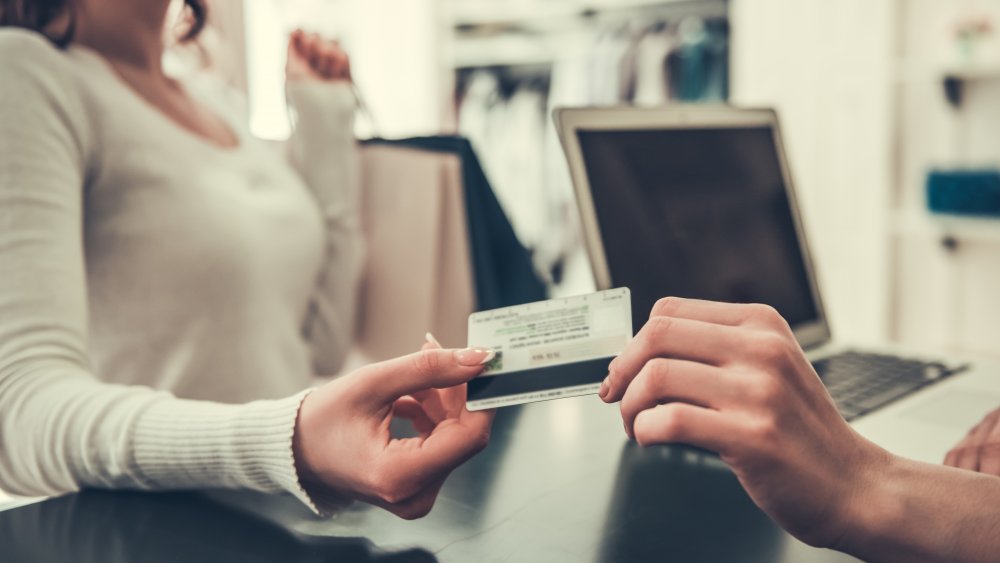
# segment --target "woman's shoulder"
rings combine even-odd
[[[77,103],[81,88],[85,85],[85,80],[80,80],[81,72],[68,52],[54,45],[48,38],[34,31],[7,27],[0,29],[0,74],[3,78],[0,82],[0,92],[8,94],[1,100],[6,103],[13,101],[20,103],[43,103],[53,100]]]
[[[3,27],[0,31],[0,67],[5,71],[9,70],[32,69],[43,72],[45,71],[56,72],[69,65],[67,54],[43,35],[34,31],[19,28]]]
[[[48,38],[36,32],[8,27],[0,29],[0,123],[5,131],[22,133],[45,131],[70,140],[80,149],[90,146],[92,131],[88,100],[94,96],[85,95],[87,84],[82,71],[69,53],[53,44]]]

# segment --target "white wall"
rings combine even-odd
[[[438,133],[446,120],[444,112],[451,90],[451,73],[445,71],[447,58],[444,53],[445,39],[441,2],[437,0],[352,0],[353,9],[351,16],[352,57],[358,72],[356,78],[380,126],[380,133],[386,137]]]
[[[1000,220],[954,221],[926,214],[923,191],[926,173],[930,167],[1000,166],[1000,37],[996,34],[982,44],[972,65],[996,76],[968,84],[962,109],[951,108],[943,95],[942,78],[946,69],[966,69],[954,40],[955,23],[970,16],[985,16],[1000,26],[1000,0],[903,0],[899,103],[899,170],[897,192],[899,223],[894,242],[898,250],[895,262],[897,291],[892,330],[897,339],[916,347],[1000,355]],[[957,242],[957,249],[950,251],[941,246],[942,238],[950,234]]]
[[[891,103],[896,1],[890,0],[732,0],[733,102],[741,105],[774,107],[779,111],[793,172],[796,179],[807,229],[820,274],[820,282],[835,335],[850,340],[884,339],[888,332],[889,257],[887,222],[891,188],[892,109]]]

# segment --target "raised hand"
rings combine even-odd
[[[288,53],[286,63],[286,76],[288,80],[295,81],[309,80],[322,81],[351,81],[351,67],[349,57],[337,41],[327,40],[315,34],[309,34],[300,29],[293,32],[289,38]]]

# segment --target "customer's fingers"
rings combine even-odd
[[[686,444],[719,453],[727,453],[741,438],[741,432],[739,427],[731,422],[722,414],[716,411],[683,403],[668,403],[640,412],[635,418],[635,438],[640,445],[647,446],[658,444]]]
[[[787,327],[787,323],[775,309],[769,306],[760,304],[738,304],[673,297],[666,297],[658,301],[651,310],[650,318],[661,316],[687,319],[730,326],[755,326],[763,328],[782,328]]]
[[[301,52],[303,48],[304,44],[305,35],[304,31],[300,29],[295,29],[292,33],[290,37],[289,45],[289,49],[297,52]]]
[[[437,479],[411,497],[397,502],[391,503],[379,498],[361,499],[380,507],[406,520],[413,520],[421,518],[429,514],[434,505],[447,476],[447,474]]]
[[[336,63],[335,56],[328,53],[324,53],[321,58],[319,68],[316,69],[321,76],[326,79],[332,79],[335,75],[335,67]]]
[[[436,426],[438,422],[425,410],[424,406],[412,397],[404,397],[397,400],[393,406],[393,415],[408,420],[412,423],[414,428],[421,436],[425,437],[429,436]]]
[[[640,331],[620,355],[610,364],[607,387],[601,395],[604,402],[615,402],[621,399],[632,380],[649,360],[658,357],[680,359],[721,366],[725,361],[739,357],[748,344],[747,331],[736,328],[693,320],[667,317],[653,317]]]
[[[337,48],[332,56],[332,65],[330,70],[332,79],[350,79],[350,64],[348,55]]]
[[[492,414],[483,412],[466,412],[459,418],[437,426],[429,436],[419,441],[407,440],[390,442],[383,457],[384,464],[378,472],[385,487],[379,496],[388,502],[394,503],[414,496],[429,484],[449,473],[488,445]]]
[[[630,437],[634,437],[634,425],[636,416],[641,412],[654,408],[659,404],[671,402],[681,402],[709,408],[716,408],[731,401],[738,391],[722,369],[690,361],[655,358],[647,363],[627,389],[621,403],[621,412],[626,431]]]
[[[352,385],[346,387],[344,392],[349,394],[356,400],[377,406],[390,405],[397,399],[426,389],[451,387],[465,383],[482,372],[485,363],[492,359],[494,354],[491,350],[474,348],[461,350],[426,350],[365,367],[354,373],[355,380]]]
[[[460,406],[464,408],[465,396],[465,385],[444,389],[428,389],[415,392],[412,396],[420,402],[427,413],[436,423],[440,423],[453,413],[457,415],[463,408],[455,410],[452,405],[454,401],[453,395],[460,394],[462,398]],[[421,350],[434,350],[444,348],[431,333],[427,331]]]
[[[444,394],[453,389],[449,388],[444,390],[434,389],[421,390],[412,394],[413,398],[417,400],[435,423],[439,423],[446,419],[449,414],[449,410],[444,401]]]

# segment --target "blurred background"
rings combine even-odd
[[[280,140],[290,133],[282,86],[286,35],[297,27],[339,38],[352,56],[355,80],[372,116],[359,120],[358,135],[392,137],[458,132],[472,139],[495,190],[516,231],[554,295],[577,294],[594,287],[581,246],[571,188],[548,112],[559,105],[714,103],[775,107],[780,113],[791,163],[835,335],[848,340],[897,342],[921,348],[1000,355],[1000,220],[988,217],[1000,212],[1000,55],[1000,0],[276,0],[219,0],[212,3],[212,28],[203,41],[213,69],[248,97],[248,117],[257,136]]]

